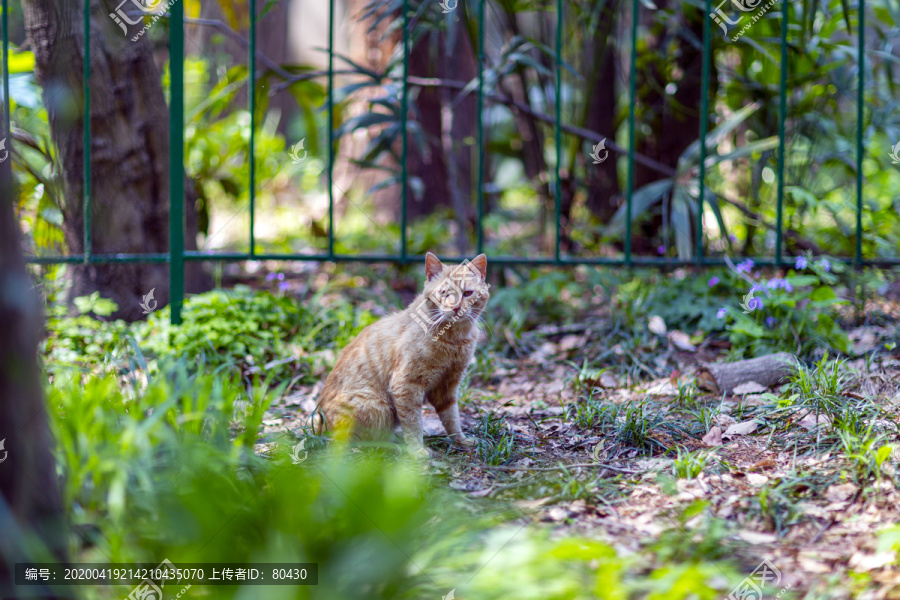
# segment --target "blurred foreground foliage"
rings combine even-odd
[[[236,562],[318,562],[318,586],[274,587],[190,587],[194,597],[231,598],[262,594],[265,598],[439,598],[454,589],[458,598],[719,598],[732,583],[722,573],[739,578],[728,564],[715,565],[696,557],[658,562],[620,555],[606,542],[570,537],[552,540],[515,509],[500,505],[480,506],[452,492],[441,479],[426,477],[418,466],[382,450],[357,450],[314,444],[307,460],[294,465],[289,454],[293,439],[276,442],[268,452],[257,453],[256,435],[269,402],[276,395],[263,384],[191,371],[184,359],[161,364],[151,379],[143,371],[126,374],[138,384],[129,387],[113,374],[80,376],[51,385],[49,397],[67,514],[73,526],[74,557],[83,562]],[[128,593],[128,586],[81,587],[85,598],[118,598]]]

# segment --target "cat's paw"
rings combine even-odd
[[[474,439],[465,436],[461,434],[451,436],[453,445],[459,447],[469,449],[474,447],[475,443]]]
[[[423,446],[409,446],[408,449],[409,454],[414,458],[420,460],[427,460],[431,459],[431,453]]]

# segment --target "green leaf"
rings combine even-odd
[[[735,129],[754,112],[759,108],[758,103],[751,103],[738,111],[731,117],[708,133],[705,141],[709,153],[724,139],[726,135]],[[695,163],[699,162],[700,141],[695,139],[682,154],[678,162],[680,170],[683,164]]]
[[[676,247],[679,258],[683,260],[692,257],[692,231],[690,219],[690,205],[692,201],[688,193],[683,186],[678,185],[674,187],[671,209],[671,220],[672,226],[675,230]]]
[[[815,302],[829,302],[838,298],[838,296],[830,286],[821,286],[816,288],[810,296],[810,299]]]
[[[725,155],[714,155],[707,158],[707,166],[712,166],[719,163],[730,160],[734,160],[772,149],[778,146],[779,140],[776,135],[771,137],[749,143]]]
[[[900,549],[900,525],[895,525],[880,531],[877,535],[878,540],[877,541],[876,552],[880,553]]]
[[[841,4],[844,18],[847,29],[848,34],[852,34],[852,29],[850,19],[850,15],[849,0],[841,0]]]
[[[382,124],[395,122],[396,118],[392,115],[380,113],[367,113],[349,119],[335,131],[335,137],[340,137],[352,132],[357,129],[366,129],[373,126]]]
[[[8,63],[8,70],[9,74],[26,73],[34,72],[35,60],[33,52],[27,51],[14,51],[9,54]]]
[[[636,220],[637,217],[662,198],[672,188],[674,179],[666,178],[648,184],[633,193],[632,198],[632,221]],[[627,212],[627,204],[623,204],[612,218],[608,227],[608,232],[611,234],[619,233],[624,230]]]
[[[748,318],[743,318],[736,321],[732,328],[732,332],[742,333],[754,338],[762,338],[767,335],[764,329]]]
[[[876,464],[880,466],[889,458],[892,453],[894,449],[893,445],[888,444],[879,448],[876,453]]]
[[[591,540],[572,538],[557,543],[548,554],[556,559],[569,560],[592,560],[602,558],[614,558],[617,556],[613,548],[606,544]]]

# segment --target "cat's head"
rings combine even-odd
[[[445,265],[433,254],[429,252],[426,255],[426,280],[423,291],[424,299],[420,307],[414,307],[429,331],[435,327],[440,329],[445,325],[463,321],[467,321],[476,324],[490,297],[489,286],[486,282],[487,259],[483,253],[470,261],[466,260],[459,264]]]

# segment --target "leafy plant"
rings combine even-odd
[[[146,327],[145,348],[155,356],[168,355],[173,347],[175,356],[189,356],[204,362],[212,368],[237,367],[241,372],[260,373],[277,380],[300,374],[308,377],[317,360],[323,360],[322,349],[330,347],[337,350],[375,319],[368,311],[354,311],[350,307],[339,305],[331,310],[325,309],[315,312],[306,307],[319,302],[300,303],[290,297],[238,286],[228,292],[215,291],[189,298],[184,306],[182,324],[176,327],[169,325],[168,307],[152,314]]]
[[[678,446],[676,456],[673,462],[672,473],[675,477],[682,479],[694,479],[700,475],[711,461],[712,455],[711,451],[703,451],[689,452]]]
[[[652,206],[663,201],[671,201],[670,214],[671,228],[673,229],[678,257],[683,259],[690,258],[693,254],[694,244],[693,225],[696,221],[699,203],[700,141],[698,140],[688,146],[680,156],[673,176],[657,180],[635,191],[630,205],[632,218],[637,219]],[[707,134],[704,142],[707,148],[706,163],[707,168],[726,162],[760,153],[774,148],[778,143],[777,137],[770,137],[752,142],[724,154],[719,154],[719,145],[758,108],[756,104],[750,104],[737,112]],[[718,196],[709,188],[704,186],[705,202],[713,211],[723,238],[728,240],[728,232],[720,210]],[[628,206],[623,205],[615,214],[609,226],[609,232],[621,235],[624,230]]]
[[[730,304],[720,309],[718,316],[724,320],[735,352],[747,352],[756,356],[782,350],[790,351],[800,356],[811,356],[817,348],[830,348],[847,354],[850,350],[850,340],[835,319],[832,312],[834,308],[847,302],[838,297],[833,287],[837,280],[832,271],[841,272],[844,267],[823,257],[813,263],[805,257],[797,257],[794,269],[790,269],[784,278],[776,277],[766,280],[752,273],[753,263],[749,259],[730,270],[734,289],[748,289],[739,308]]]
[[[880,480],[884,473],[884,463],[890,458],[895,446],[891,444],[885,444],[885,435],[877,434],[870,427],[859,435],[855,435],[846,429],[839,429],[837,432],[844,455],[849,461],[853,469],[853,474],[858,482],[864,483],[870,479]]]

